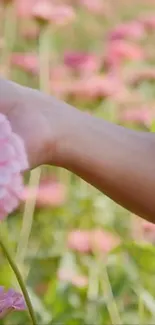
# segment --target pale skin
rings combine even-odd
[[[19,85],[0,78],[0,112],[7,115],[11,123],[13,130],[22,136],[24,140],[28,155],[31,168],[44,164],[50,164],[62,167],[76,174],[124,207],[143,218],[155,223],[155,135],[147,132],[139,132],[128,129],[88,115],[71,106],[52,97],[35,90],[23,87]]]

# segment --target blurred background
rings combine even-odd
[[[23,201],[18,211],[8,217],[3,226],[3,232],[25,279],[39,324],[51,325],[94,324],[98,325],[135,324],[155,324],[155,226],[126,211],[101,193],[74,175],[64,170],[46,166],[26,176]],[[139,130],[155,131],[155,0],[11,0],[0,0],[0,75],[24,85],[42,90],[92,114],[119,124]],[[0,251],[0,284],[8,288],[14,283],[13,273]],[[26,313],[15,313],[0,321],[1,325],[13,325],[30,324]]]

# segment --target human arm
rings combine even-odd
[[[70,133],[60,141],[60,159],[61,165],[81,177],[86,181],[100,190],[116,202],[136,214],[155,223],[155,135],[150,133],[134,131],[108,122],[80,112],[79,116],[71,129]]]
[[[97,188],[121,205],[144,218],[155,223],[155,201],[154,197],[155,189],[155,135],[150,133],[133,131],[96,118],[80,111],[52,97],[7,81],[0,80],[0,111],[6,114],[10,120],[13,129],[23,137],[29,157],[30,165],[33,167],[44,163],[53,164],[65,168],[83,178],[83,179]]]

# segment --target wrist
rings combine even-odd
[[[63,102],[59,102],[57,108],[57,113],[59,117],[58,125],[57,130],[57,135],[54,142],[50,147],[54,149],[51,151],[50,155],[50,163],[63,168],[69,169],[72,156],[74,149],[80,145],[79,140],[79,136],[83,129],[84,131],[85,119],[85,113]]]

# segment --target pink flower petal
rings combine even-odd
[[[20,173],[28,167],[28,163],[23,142],[19,137],[12,132],[10,124],[6,117],[0,114],[0,220],[4,219],[8,213],[10,213],[17,208],[23,187],[21,174]]]

